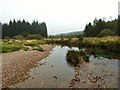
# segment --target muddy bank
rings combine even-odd
[[[23,81],[29,77],[27,73],[30,69],[36,66],[37,62],[38,61],[47,56],[54,46],[50,45],[44,45],[40,46],[42,47],[44,51],[42,52],[34,50],[33,52],[33,50],[29,51],[18,51],[10,53],[6,53],[2,54],[2,86],[5,87],[10,87],[12,85]]]

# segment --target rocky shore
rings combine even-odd
[[[12,85],[23,81],[29,77],[27,73],[28,73],[30,69],[36,66],[37,66],[37,61],[38,61],[47,56],[53,48],[55,46],[49,45],[41,45],[41,47],[42,47],[44,51],[43,52],[34,50],[28,51],[19,51],[8,53],[3,53],[2,56],[2,86],[3,88],[10,87]]]

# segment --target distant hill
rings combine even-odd
[[[63,33],[57,34],[57,36],[66,35],[64,36],[75,35],[82,35],[83,33],[83,31],[75,31],[73,32]]]

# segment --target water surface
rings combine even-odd
[[[13,87],[22,88],[69,88],[72,84],[72,87],[79,88],[90,88],[94,87],[94,88],[98,87],[105,88],[117,88],[118,86],[118,60],[116,59],[109,59],[101,57],[94,57],[93,55],[89,55],[89,58],[90,62],[81,64],[79,68],[73,67],[70,66],[68,62],[67,64],[66,57],[68,50],[75,50],[79,51],[79,49],[75,47],[70,48],[66,46],[62,47],[60,46],[56,46],[50,53],[50,55],[42,60],[41,59],[38,63],[38,66],[35,68],[31,69],[29,73],[27,73],[31,76],[24,82],[19,83],[13,86]],[[78,77],[79,79],[77,82],[74,77]],[[76,75],[77,71],[80,74]]]

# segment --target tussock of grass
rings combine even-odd
[[[37,41],[25,42],[24,45],[27,46],[38,46],[44,44],[45,44],[45,42],[41,40],[42,41]]]
[[[24,47],[23,49],[24,51],[28,51],[30,49],[28,47]]]
[[[39,47],[34,47],[33,50],[42,51],[43,51],[43,47],[42,49],[39,45]]]

